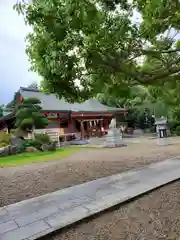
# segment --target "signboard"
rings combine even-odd
[[[47,112],[46,117],[50,119],[53,118],[58,118],[58,113],[48,113]]]
[[[50,112],[46,112],[44,113],[45,117],[49,118],[47,119],[52,119],[65,118],[69,118],[69,116],[70,118],[69,113],[65,112],[67,113]]]

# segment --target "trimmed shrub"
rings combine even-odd
[[[39,150],[41,150],[42,144],[42,143],[36,140],[24,140],[21,146],[21,148],[25,150],[26,148],[33,147]]]
[[[25,150],[25,152],[37,152],[38,150],[34,147],[30,146],[32,147],[27,147]]]
[[[43,144],[42,148],[44,152],[45,151],[56,151],[56,147],[57,143],[55,140],[54,142],[52,142],[49,144]]]
[[[39,133],[41,134],[35,134],[35,140],[37,140],[37,141],[42,143],[43,144],[47,144],[51,142],[49,135],[45,133],[46,134],[42,133]]]
[[[3,131],[1,131],[0,134],[0,147],[4,147],[5,146],[10,145],[11,139],[11,138],[10,134],[7,133]]]
[[[175,131],[177,136],[180,136],[180,126],[177,126]]]

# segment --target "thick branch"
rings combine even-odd
[[[135,51],[134,56],[133,55],[130,59],[126,59],[128,60],[124,62],[127,62],[131,61],[133,60],[144,55],[153,54],[157,54],[157,53],[161,54],[165,54],[165,53],[169,54],[171,53],[180,52],[180,48],[178,48],[176,49],[162,50],[163,51],[157,50],[147,50],[139,49]],[[155,55],[154,56],[155,58]]]
[[[180,48],[175,49],[163,50],[162,51],[160,50],[138,50],[140,51],[144,54],[147,55],[145,54],[150,54],[153,53],[151,54],[158,53],[162,54],[165,53],[169,53],[180,52]]]
[[[143,74],[144,74],[143,80],[144,78],[145,80],[141,83],[150,83],[158,79],[162,79],[169,76],[169,75],[176,74],[180,72],[180,57],[178,58],[174,61],[169,63],[166,67],[159,69],[151,73],[140,72]]]
[[[169,76],[170,75],[176,74],[180,72],[180,66],[178,67],[173,67],[169,69],[167,69],[163,72],[160,73],[156,75],[154,75],[150,77],[149,76],[145,83],[150,83],[156,81],[154,80],[162,79]]]

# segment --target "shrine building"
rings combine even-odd
[[[21,87],[18,92],[18,96],[17,98],[18,104],[22,104],[23,99],[32,98],[36,98],[40,100],[43,114],[50,121],[46,129],[54,129],[54,131],[58,131],[62,142],[64,138],[67,140],[74,136],[77,138],[86,139],[96,136],[100,137],[107,133],[109,124],[111,120],[114,115],[123,115],[127,114],[127,110],[123,108],[115,108],[107,106],[102,104],[96,99],[89,99],[82,103],[74,103],[72,104],[67,102],[63,99],[59,99],[53,94],[46,94],[37,90],[25,88]],[[12,123],[15,119],[15,113],[13,110],[12,112],[0,118],[0,127],[1,129],[5,127],[12,128]]]

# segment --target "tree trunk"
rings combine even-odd
[[[35,127],[33,125],[32,130],[32,140],[35,140],[35,131],[34,133]]]

